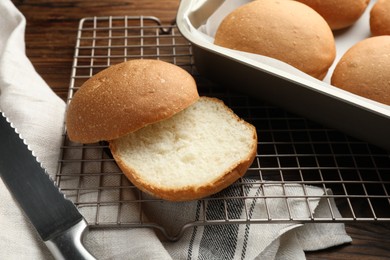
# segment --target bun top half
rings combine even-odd
[[[142,59],[144,60],[133,60],[114,65],[96,74],[86,81],[74,95],[68,107],[66,118],[67,133],[71,141],[82,143],[93,143],[104,140],[112,140],[150,124],[169,118],[197,101],[199,97],[195,80],[187,71],[175,65],[163,61]]]

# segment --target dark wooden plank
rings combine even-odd
[[[377,259],[390,259],[390,223],[355,223],[351,224],[346,224],[346,232],[351,236],[353,240],[351,244],[341,246],[315,252],[308,252],[306,255],[308,259],[351,259],[355,260]]]
[[[179,0],[121,0],[107,1],[85,0],[74,1],[60,0],[44,1],[46,0],[12,0],[18,9],[24,14],[27,19],[26,34],[26,48],[28,57],[30,58],[37,71],[43,78],[61,98],[65,99],[67,95],[67,89],[69,85],[71,69],[78,25],[81,18],[89,16],[132,16],[149,15],[158,17],[164,23],[168,24],[175,18]]]

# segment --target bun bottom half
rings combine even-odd
[[[257,136],[255,127],[241,119],[219,100],[212,98],[201,97],[196,103],[168,119],[148,126],[118,139],[110,141],[110,149],[117,163],[125,175],[136,187],[152,196],[172,201],[186,201],[198,199],[214,194],[229,186],[245,174],[256,156],[257,148]]]

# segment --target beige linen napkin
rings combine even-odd
[[[305,259],[304,250],[317,250],[350,242],[351,238],[346,233],[343,224],[304,224],[289,223],[281,224],[232,225],[196,227],[187,229],[178,242],[160,241],[153,230],[144,228],[132,229],[92,229],[85,238],[86,247],[99,259]],[[61,144],[65,105],[63,101],[56,96],[36,72],[25,54],[24,38],[25,20],[21,13],[17,10],[10,0],[2,0],[0,6],[0,110],[4,112],[19,130],[52,177],[56,172],[57,162]],[[51,259],[52,257],[11,196],[0,179],[0,259]],[[156,203],[144,206],[146,214],[157,221],[169,231],[173,233],[183,224],[197,219],[203,209],[197,201],[182,203]],[[310,212],[305,201],[290,199],[289,203],[293,216],[308,216],[312,213],[322,216],[329,216],[329,207],[320,199],[310,201],[310,209],[316,212]],[[252,216],[261,218],[265,215],[264,200],[246,200],[247,206],[239,203],[231,208],[232,214],[241,215],[244,206],[251,209]],[[254,185],[245,191],[248,195],[260,192],[275,195],[283,194],[282,187],[277,185],[264,185],[261,191],[259,186]],[[270,210],[274,216],[286,216],[286,206],[284,200],[274,198]],[[290,195],[303,195],[302,185],[287,185],[284,190]],[[209,203],[205,206],[210,217],[221,214],[218,203]],[[306,190],[309,194],[319,196],[325,192],[320,188],[307,186]],[[129,210],[128,214],[137,216],[139,212],[136,208]],[[232,187],[223,191],[222,195],[236,192]],[[81,213],[88,219],[88,211],[82,209]],[[333,203],[333,214],[339,214]]]

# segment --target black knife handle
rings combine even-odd
[[[79,222],[75,225],[59,235],[46,241],[45,242],[47,246],[55,258],[55,259],[74,260],[95,260],[96,258],[90,254],[84,246],[82,242],[83,234],[88,227],[86,222],[83,218],[83,220]]]

